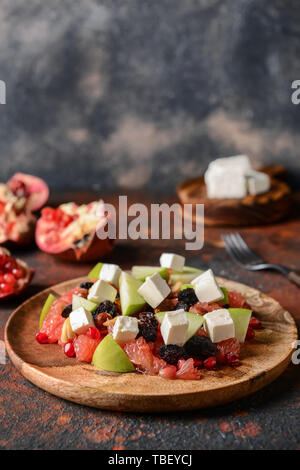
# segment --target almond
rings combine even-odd
[[[63,325],[61,336],[61,342],[63,343],[67,343],[67,342],[75,337],[75,333],[73,331],[71,327],[70,320],[69,316],[65,321]]]

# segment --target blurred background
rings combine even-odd
[[[1,181],[5,181],[17,170],[42,176],[53,188],[89,188],[95,190],[123,190],[134,188],[170,193],[181,179],[202,173],[211,159],[246,152],[255,163],[279,163],[288,166],[290,183],[299,188],[300,163],[299,158],[300,141],[299,130],[300,107],[291,103],[291,82],[300,78],[300,0],[122,0],[50,0],[46,2],[35,0],[2,0],[0,7],[0,79],[5,81],[7,89],[6,105],[0,105],[0,137]]]

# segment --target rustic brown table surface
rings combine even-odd
[[[56,398],[37,388],[22,377],[7,358],[6,365],[0,365],[0,449],[138,449],[169,450],[180,449],[300,449],[300,365],[290,365],[286,372],[271,385],[253,395],[228,405],[199,411],[151,415],[118,413],[88,408]],[[279,301],[294,316],[300,328],[300,289],[291,283],[283,276],[272,272],[248,272],[233,264],[228,257],[220,240],[220,233],[230,229],[206,229],[204,249],[196,252],[184,252],[184,241],[119,241],[107,261],[119,264],[124,268],[128,268],[133,264],[156,264],[160,253],[167,250],[185,254],[187,264],[206,269],[209,265],[219,275],[256,287]],[[294,215],[288,221],[265,227],[239,230],[250,245],[271,262],[284,264],[300,271],[300,219],[295,205]],[[59,261],[33,247],[13,253],[25,260],[37,270],[32,284],[23,297],[0,306],[0,339],[3,340],[5,324],[10,314],[19,303],[42,289],[62,281],[85,274],[91,265],[70,264]],[[53,204],[69,200],[85,202],[95,199],[95,195],[84,190],[71,193],[62,193],[51,199]],[[130,192],[128,196],[128,202],[150,202],[146,194]],[[107,202],[116,202],[115,198],[108,194],[101,194]],[[171,202],[174,198],[155,198],[155,202]]]

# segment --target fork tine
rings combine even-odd
[[[249,262],[256,263],[262,263],[264,262],[262,258],[256,253],[248,247],[248,246],[244,240],[239,233],[234,233],[233,236],[236,242],[237,246],[241,248],[244,252],[246,257],[246,253],[248,256]]]
[[[235,233],[233,233],[229,235],[232,243],[235,247],[238,252],[240,257],[245,264],[249,264],[254,261],[251,254],[247,248],[245,249],[243,245],[241,245]]]
[[[249,263],[249,259],[247,253],[243,252],[245,251],[241,249],[240,248],[237,243],[233,234],[228,234],[227,239],[227,241],[235,255],[243,265]]]
[[[242,265],[244,264],[240,258],[239,253],[236,249],[237,248],[233,245],[231,240],[229,236],[227,235],[221,234],[221,237],[224,242],[226,251],[233,260],[240,265]]]

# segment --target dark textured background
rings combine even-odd
[[[291,81],[300,78],[300,4],[298,0],[134,0],[37,1],[2,0],[0,7],[0,78],[7,83],[7,105],[0,105],[0,179],[5,180],[16,170],[38,174],[45,178],[52,187],[90,187],[94,189],[126,189],[135,187],[169,192],[182,178],[201,172],[212,158],[246,151],[256,162],[287,163],[293,185],[299,184],[300,165],[298,154],[300,145],[299,128],[300,107],[291,103]]]

